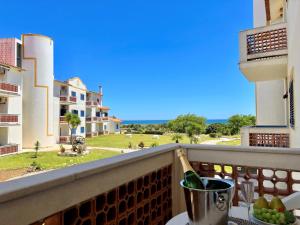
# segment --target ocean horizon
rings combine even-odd
[[[124,120],[122,123],[122,125],[136,124],[145,125],[156,124],[154,125],[160,124],[164,124],[168,122],[169,121],[171,120]],[[225,119],[207,119],[207,124],[220,123],[225,123],[229,120]]]

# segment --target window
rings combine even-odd
[[[85,99],[85,95],[84,94],[80,94],[80,98],[83,102]]]
[[[74,114],[78,115],[78,110],[72,110],[72,114]]]
[[[76,129],[74,128],[71,129],[71,134],[74,135],[76,134]]]
[[[294,94],[293,85],[293,80],[291,80],[290,83],[289,91],[290,103],[290,127],[294,128],[295,124],[294,108],[294,99],[293,92]]]
[[[96,117],[100,117],[100,112],[96,112]]]
[[[80,114],[82,118],[83,117],[85,116],[85,113],[82,109]]]
[[[22,67],[22,63],[21,50],[22,47],[20,43],[17,43],[17,58],[16,56],[17,63],[17,67]]]
[[[116,124],[116,128],[118,131],[119,127],[119,124]]]
[[[85,131],[85,127],[81,127],[80,129],[81,133],[84,133]]]
[[[76,97],[76,92],[74,91],[72,91],[71,94],[72,97]]]
[[[106,124],[105,126],[104,124],[104,130],[108,129],[107,128]]]

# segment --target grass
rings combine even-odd
[[[18,154],[7,156],[0,157],[0,170],[8,170],[17,169],[28,168],[31,164],[34,161],[41,165],[43,170],[54,169],[65,167],[86,162],[92,161],[96,160],[111,157],[120,154],[120,153],[112,151],[102,150],[93,150],[90,154],[82,156],[72,157],[65,157],[57,155],[57,151],[43,152],[39,152],[37,158],[33,158],[34,154],[33,152],[29,152]]]
[[[157,139],[153,138],[153,135],[141,134],[133,134],[131,138],[123,134],[117,135],[111,134],[113,135],[104,135],[96,137],[86,139],[86,143],[88,146],[99,147],[103,147],[124,148],[128,148],[129,142],[131,142],[133,147],[133,148],[137,148],[137,146],[142,140],[147,148],[148,147],[152,145],[150,144],[156,143],[159,145],[174,143],[172,139],[172,135],[167,134],[159,136],[159,139]],[[213,139],[215,138],[211,138],[207,135],[201,135],[199,139],[199,143],[203,142],[204,141]],[[189,138],[185,135],[183,135],[183,139],[179,141],[181,142],[179,143],[190,143],[190,142]]]
[[[218,145],[224,145],[237,146],[241,145],[241,140],[239,139],[235,139],[237,140],[227,141],[221,141],[216,144]]]

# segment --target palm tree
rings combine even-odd
[[[75,141],[73,139],[73,135],[72,130],[77,129],[77,128],[81,123],[81,121],[78,115],[76,114],[68,113],[65,115],[66,119],[66,120],[68,124],[71,134],[70,138],[73,151],[75,150]]]
[[[172,135],[172,140],[176,142],[177,143],[178,143],[180,142],[178,141],[183,139],[183,136],[181,134],[175,133],[176,134]]]

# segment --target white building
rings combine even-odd
[[[256,107],[256,126],[252,127],[245,127],[241,129],[242,141],[242,145],[249,146],[284,147],[300,147],[300,113],[300,98],[296,91],[300,89],[300,64],[299,60],[300,54],[300,1],[296,0],[253,0],[254,21],[253,22],[254,28],[240,33],[240,69],[248,80],[255,83]]]
[[[24,148],[31,148],[37,140],[40,142],[42,147],[49,147],[59,143],[64,143],[69,141],[71,132],[64,118],[65,113],[70,112],[76,114],[80,117],[81,123],[76,130],[71,131],[74,135],[87,136],[95,136],[99,134],[114,133],[120,133],[120,120],[118,119],[109,117],[107,112],[102,113],[109,108],[102,106],[102,91],[99,93],[88,91],[85,84],[77,77],[72,78],[64,82],[54,80],[54,71],[53,58],[54,44],[52,39],[46,36],[35,34],[23,34],[21,40],[13,38],[8,38],[0,39],[0,155],[17,152]],[[91,115],[96,118],[96,123],[90,120]]]

